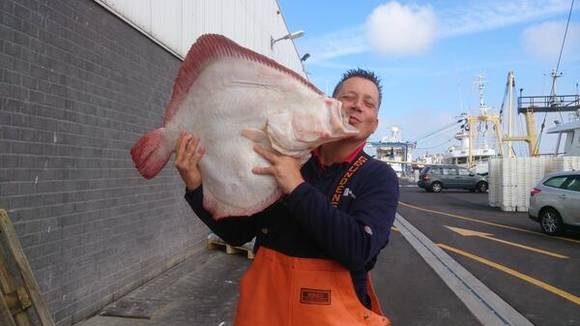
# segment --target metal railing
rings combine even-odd
[[[580,95],[557,95],[553,96],[524,96],[518,97],[518,113],[533,112],[554,112],[575,111],[580,109]]]

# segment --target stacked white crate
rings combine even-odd
[[[529,189],[528,185],[530,182],[531,177],[530,176],[531,173],[522,173],[522,172],[531,170],[533,164],[535,159],[531,158],[518,158],[516,161],[516,171],[515,176],[517,180],[517,185],[514,189],[514,204],[513,206],[515,211],[521,211],[525,209],[527,212],[527,202],[526,193]]]
[[[574,167],[574,157],[561,157],[562,161],[561,166],[561,170],[559,171],[566,171],[575,170]]]
[[[545,169],[546,174],[552,173],[560,171],[563,171],[564,161],[564,157],[556,157],[558,158],[554,158],[550,159],[546,165],[546,171]]]
[[[501,177],[500,202],[500,208],[504,211],[515,211],[517,204],[516,192],[518,184],[517,174],[518,166],[518,159],[503,158],[502,161],[502,173]]]
[[[535,158],[516,158],[494,159],[490,160],[489,169],[489,202],[491,207],[499,207],[504,211],[515,211],[526,212],[529,206],[530,190],[547,174],[561,171],[580,170],[580,157],[560,157],[556,158],[546,157],[539,157]]]
[[[540,158],[537,158],[538,165],[533,168],[531,172],[532,179],[527,193],[528,197],[528,204],[529,202],[529,196],[530,192],[533,188],[548,172],[546,172],[547,169],[550,165],[553,159],[554,158],[548,157],[539,157]]]
[[[521,186],[518,192],[518,197],[520,201],[517,207],[517,211],[523,212],[527,212],[529,207],[530,193],[531,190],[545,174],[547,164],[546,163],[551,161],[551,158],[539,157],[535,158],[523,158],[523,160],[530,162],[527,164],[518,172],[519,177],[521,178],[522,182]]]
[[[488,160],[488,193],[489,205],[492,207],[499,207],[499,191],[501,185],[500,181],[501,169],[501,160],[496,158]]]
[[[580,170],[580,156],[566,156],[568,157],[563,157],[563,169],[561,169],[565,171],[576,170]]]
[[[547,169],[546,173],[550,173],[562,171],[580,170],[580,156],[568,156],[562,157],[554,158],[551,163],[549,168]]]

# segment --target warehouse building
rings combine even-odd
[[[181,61],[196,38],[205,33],[223,34],[244,46],[268,56],[304,76],[302,62],[292,40],[288,29],[277,0],[2,0],[0,9],[0,207],[7,210],[54,320],[60,325],[71,325],[93,314],[108,303],[182,261],[196,248],[203,245],[209,230],[195,218],[183,198],[184,186],[170,164],[154,179],[145,181],[133,166],[129,150],[136,140],[148,131],[159,127]]]

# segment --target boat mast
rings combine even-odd
[[[484,91],[485,87],[485,82],[484,77],[481,73],[476,80],[480,95],[480,114],[475,116],[467,115],[467,121],[469,137],[468,158],[468,168],[472,168],[474,164],[472,152],[473,148],[473,142],[476,123],[483,123],[491,122],[494,126],[496,142],[498,148],[501,156],[504,156],[503,151],[500,119],[498,114],[492,114],[488,113],[488,107],[485,103]]]
[[[508,95],[508,115],[507,134],[509,140],[513,135],[513,90],[515,86],[515,83],[513,71],[509,71],[507,79]],[[507,142],[507,146],[508,156],[510,158],[514,157],[513,153],[513,149],[512,142]]]
[[[532,97],[529,102],[529,103],[524,100],[525,98],[520,95],[518,99],[518,112],[524,114],[526,123],[526,136],[513,136],[513,92],[515,88],[515,78],[514,74],[511,70],[508,74],[506,85],[508,94],[508,133],[501,139],[502,145],[505,144],[509,152],[508,157],[513,157],[513,147],[512,142],[517,141],[524,141],[528,143],[529,152],[530,156],[537,156],[537,137],[535,127],[535,122],[534,109],[537,103],[537,97]],[[528,104],[524,110],[524,104]]]

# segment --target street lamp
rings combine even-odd
[[[310,58],[311,55],[308,53],[307,53],[303,55],[300,60],[303,62],[307,60],[309,58]]]
[[[273,37],[271,37],[271,49],[273,49],[273,45],[277,42],[283,40],[292,40],[303,36],[304,35],[304,31],[301,30],[296,32],[288,34],[282,37],[277,39],[273,39]]]

